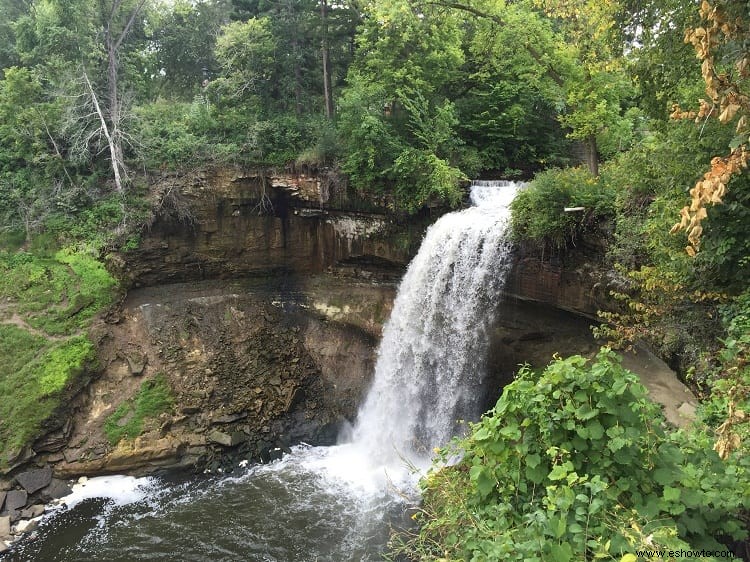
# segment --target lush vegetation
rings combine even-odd
[[[161,414],[168,411],[173,403],[172,393],[167,381],[163,374],[159,373],[149,380],[144,382],[135,396],[121,404],[106,420],[104,426],[105,433],[110,443],[115,446],[121,439],[133,439],[142,433],[147,422],[155,419]]]
[[[697,425],[680,433],[666,429],[637,384],[607,351],[589,366],[579,358],[554,363],[538,378],[524,370],[495,409],[456,447],[463,459],[427,477],[419,535],[405,538],[399,547],[412,557],[496,559],[510,556],[557,560],[624,556],[640,545],[697,546],[736,537],[747,523],[750,374],[750,295],[746,286],[750,268],[748,145],[750,141],[750,21],[745,2],[731,0],[657,0],[647,3],[624,0],[451,0],[293,1],[276,4],[251,0],[0,0],[0,332],[4,363],[0,368],[0,462],[8,462],[37,435],[91,361],[91,347],[84,335],[94,316],[110,303],[115,284],[99,261],[112,248],[132,248],[151,208],[150,180],[165,170],[232,164],[330,171],[357,197],[409,214],[432,205],[460,205],[467,179],[479,175],[535,178],[513,205],[513,234],[543,257],[563,261],[575,247],[594,237],[608,246],[604,264],[616,275],[615,307],[604,312],[596,335],[616,347],[644,339],[676,368],[705,400]],[[114,413],[106,426],[111,443],[141,433],[143,421],[169,408],[169,390],[157,379]]]
[[[522,368],[515,381],[506,387],[496,406],[474,425],[468,438],[460,439],[440,453],[442,462],[459,454],[459,463],[435,469],[422,481],[424,505],[415,517],[422,524],[419,534],[399,537],[398,547],[416,559],[466,560],[569,560],[618,559],[637,550],[723,549],[717,539],[744,538],[744,523],[738,515],[749,499],[748,458],[734,452],[730,462],[724,462],[711,447],[711,436],[703,431],[684,432],[667,429],[659,408],[648,399],[636,376],[622,368],[613,352],[604,348],[592,363],[579,356],[553,361],[540,376]]]
[[[0,391],[5,398],[0,405],[0,463],[5,464],[12,461],[29,442],[39,436],[44,424],[59,408],[66,389],[76,383],[76,379],[85,373],[86,369],[94,368],[95,357],[93,347],[85,336],[77,336],[59,341],[51,342],[44,337],[12,325],[0,325],[0,350],[4,359],[0,367]]]

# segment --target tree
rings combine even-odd
[[[280,78],[275,72],[276,38],[272,35],[269,18],[252,18],[245,22],[236,21],[224,26],[216,44],[216,57],[222,69],[222,74],[215,86],[225,95],[232,99],[249,103],[258,110],[268,110],[273,101],[272,96],[272,82]]]
[[[160,81],[162,85],[161,92],[169,97],[191,99],[205,79],[210,79],[218,64],[213,53],[221,26],[228,23],[229,0],[203,0],[196,2],[180,0],[171,5],[162,7],[162,11],[157,14],[155,26],[151,39],[156,50],[156,74],[163,77]]]

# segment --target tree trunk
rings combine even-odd
[[[322,53],[323,77],[324,93],[325,109],[327,119],[332,120],[334,113],[334,108],[332,92],[329,45],[328,42],[328,17],[327,13],[328,7],[327,0],[320,0],[322,29],[321,49]]]
[[[598,177],[599,173],[599,164],[597,144],[595,135],[591,135],[583,142],[585,162],[590,172],[594,177]]]
[[[107,141],[110,152],[111,163],[115,181],[115,187],[118,192],[122,193],[123,189],[123,185],[120,172],[121,156],[121,149],[118,150],[115,140],[108,126],[104,113],[103,113],[97,97],[86,72],[85,71],[83,76],[91,97],[93,106],[99,118],[102,131]]]

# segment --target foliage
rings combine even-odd
[[[106,420],[104,426],[105,434],[112,445],[116,445],[122,439],[133,439],[141,434],[148,420],[155,418],[160,414],[167,411],[171,408],[173,401],[171,390],[164,375],[160,372],[152,379],[144,382],[135,396],[120,405]]]
[[[4,464],[25,445],[39,436],[44,423],[59,407],[65,391],[91,366],[94,359],[93,346],[85,336],[75,336],[59,342],[51,342],[45,338],[13,325],[1,324],[0,329],[0,354],[5,358],[0,368],[0,392],[5,398],[0,404],[0,465]]]
[[[593,230],[603,221],[612,217],[615,209],[614,194],[607,184],[591,176],[588,171],[581,168],[566,168],[546,171],[538,174],[532,182],[518,194],[511,206],[512,212],[512,235],[517,239],[531,242],[543,250],[559,251],[575,244],[582,235]],[[566,207],[584,207],[584,211],[564,212]]]
[[[693,44],[697,57],[702,61],[701,71],[709,101],[701,98],[699,112],[683,111],[676,103],[671,116],[676,119],[689,118],[698,122],[714,118],[723,124],[732,124],[736,134],[729,145],[729,155],[713,157],[709,169],[690,191],[691,204],[681,210],[681,221],[673,227],[672,232],[683,230],[687,233],[688,245],[685,249],[692,257],[699,251],[702,232],[702,221],[707,218],[706,206],[722,203],[731,178],[744,172],[748,165],[748,148],[750,129],[750,93],[748,89],[750,74],[750,56],[745,47],[750,34],[746,8],[730,0],[718,0],[713,3],[703,0],[700,7],[701,26],[685,30],[685,42]]]
[[[657,406],[646,398],[646,391],[635,375],[622,368],[617,357],[605,347],[591,364],[579,356],[553,361],[539,377],[523,367],[514,382],[507,386],[496,406],[471,428],[471,434],[440,453],[441,462],[422,481],[424,505],[415,517],[420,525],[419,533],[397,537],[395,547],[413,559],[478,560],[560,560],[617,559],[648,543],[671,548],[719,548],[715,536],[744,537],[738,511],[746,506],[750,484],[748,459],[735,455],[730,463],[723,463],[709,446],[709,436],[700,432],[689,433],[668,431]],[[446,459],[460,455],[457,464],[445,466]]]

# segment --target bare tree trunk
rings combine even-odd
[[[123,185],[120,172],[121,160],[120,160],[122,151],[117,148],[114,138],[108,126],[97,97],[86,72],[84,71],[83,77],[90,94],[94,108],[100,120],[101,128],[109,147],[112,168],[113,170],[116,190],[121,193],[123,192]]]
[[[591,135],[583,142],[585,162],[590,172],[594,177],[598,177],[599,173],[599,165],[597,141],[595,136]]]
[[[333,100],[331,79],[330,56],[328,38],[328,7],[327,0],[320,0],[322,31],[321,47],[322,55],[323,77],[325,109],[327,119],[332,120],[334,113],[334,105]]]
[[[122,6],[122,0],[113,0],[104,28],[104,37],[107,54],[107,66],[108,108],[107,115],[109,122],[109,127],[87,75],[83,73],[97,113],[99,115],[103,131],[108,142],[117,191],[122,193],[124,189],[123,176],[121,172],[125,172],[124,157],[122,142],[122,133],[120,129],[122,114],[122,102],[119,96],[119,65],[118,54],[123,42],[129,33],[137,17],[145,5],[146,0],[140,0],[131,13],[124,27],[117,37],[114,36],[112,28],[115,22],[115,18]]]

